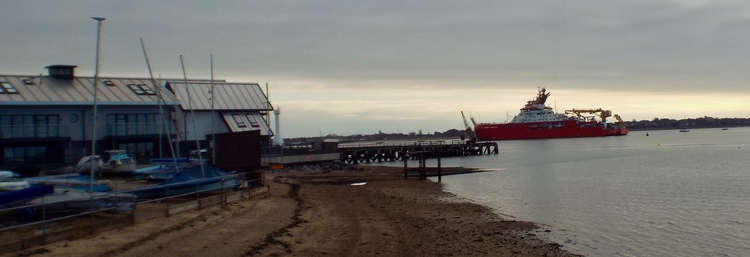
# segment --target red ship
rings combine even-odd
[[[615,114],[616,122],[607,124],[606,119],[612,116],[612,111],[599,109],[578,109],[566,110],[564,114],[556,113],[549,107],[544,105],[550,94],[545,88],[540,88],[535,99],[528,101],[524,108],[520,109],[520,113],[514,117],[510,123],[486,123],[474,124],[476,137],[480,140],[508,140],[554,138],[591,137],[612,136],[627,135],[629,131],[619,115]]]

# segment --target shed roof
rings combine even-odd
[[[17,92],[0,91],[0,105],[93,105],[93,77],[76,77],[71,80],[65,80],[55,79],[48,76],[0,75],[0,82],[7,86],[8,84]],[[97,105],[157,105],[158,101],[151,80],[144,78],[99,77],[97,88]],[[163,87],[163,83],[157,82],[160,86],[164,102],[169,105],[177,105],[178,103],[174,95]]]
[[[256,111],[273,109],[260,87],[257,83],[236,83],[214,82],[214,110]],[[211,110],[211,102],[210,93],[212,83],[208,82],[188,81],[186,88],[184,81],[180,81],[170,80],[167,87],[172,91],[179,101],[180,107],[184,110]],[[187,97],[187,89],[189,89],[190,98]]]

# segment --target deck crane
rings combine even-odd
[[[624,129],[627,127],[625,123],[618,114],[615,114],[614,116],[617,121],[616,124],[619,128]]]
[[[476,135],[472,128],[467,121],[463,111],[460,111],[463,121],[465,128],[465,136],[469,141],[470,142],[476,142]],[[472,122],[474,122],[473,119],[472,117]]]
[[[573,114],[580,118],[587,118],[582,115],[583,114],[593,114],[599,117],[600,118],[602,123],[606,125],[606,118],[612,116],[612,114],[610,110],[604,110],[600,108],[597,109],[579,109],[565,110],[565,114]]]

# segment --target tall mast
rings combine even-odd
[[[160,157],[161,155],[161,133],[163,130],[163,125],[164,117],[162,105],[165,102],[162,96],[160,87],[154,79],[147,52],[146,53],[145,45],[142,38],[139,38],[144,57],[152,84],[155,89],[157,93],[157,104],[159,107],[159,120],[160,126],[159,141],[159,145]],[[167,137],[170,150],[175,166],[176,171],[179,172],[179,168],[176,157],[172,142],[171,136],[168,133]],[[171,133],[171,127],[167,127],[167,131]],[[169,124],[169,122],[166,123]]]
[[[94,170],[97,162],[95,157],[96,151],[96,132],[97,110],[97,87],[99,70],[101,37],[101,30],[102,22],[107,19],[101,17],[92,17],[97,23],[97,32],[95,68],[93,84],[93,115],[92,130],[91,153],[91,160],[90,175],[89,192],[93,192]]]
[[[188,82],[184,65],[183,56],[179,54],[180,63],[182,70],[185,88],[188,100],[188,108],[190,111],[189,113],[192,120],[191,125],[192,123],[193,133],[195,137],[196,148],[199,160],[199,163],[201,167],[202,176],[205,177],[205,170],[204,165],[202,161],[202,155],[200,149],[199,140],[197,136],[197,131],[196,131],[194,111],[192,107],[192,101],[188,84]],[[187,137],[187,129],[185,129],[186,133],[186,140],[190,140]]]
[[[270,98],[269,91],[269,87],[268,82],[265,83],[266,89],[267,106],[266,115],[266,123],[269,124],[270,124],[270,113],[269,115],[270,109],[270,105],[269,96]]]
[[[211,83],[210,93],[211,109],[211,117],[210,121],[211,127],[211,140],[212,162],[215,166],[216,162],[215,161],[216,159],[215,150],[216,146],[215,139],[215,131],[214,118],[215,114],[214,95],[214,90],[215,86],[214,81],[214,73],[213,56],[214,55],[210,54],[210,73],[211,79],[210,77]]]

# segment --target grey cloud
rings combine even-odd
[[[747,27],[750,4],[740,1],[687,2],[683,1],[606,1],[596,0],[562,1],[265,1],[9,1],[0,12],[1,57],[0,70],[17,73],[38,73],[44,65],[51,63],[73,63],[81,66],[81,72],[90,73],[93,61],[94,25],[88,16],[99,15],[108,17],[104,30],[103,72],[110,74],[145,75],[145,70],[136,38],[143,36],[148,44],[157,73],[178,77],[177,54],[185,54],[192,75],[207,76],[207,54],[212,51],[217,57],[217,72],[224,77],[273,77],[366,80],[412,79],[425,81],[449,79],[485,81],[477,86],[517,81],[541,81],[594,88],[609,85],[624,85],[634,90],[651,90],[654,83],[662,83],[662,88],[704,90],[707,84],[717,85],[712,89],[743,90],[745,81],[742,72],[749,65],[746,56],[750,39],[743,30]]]

